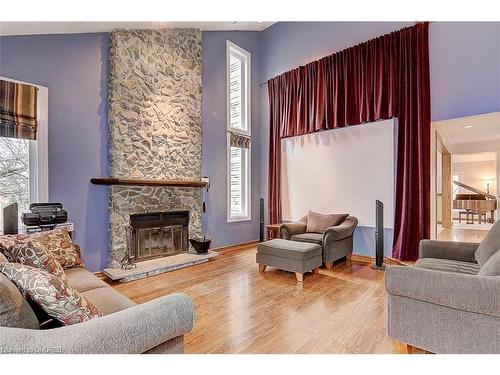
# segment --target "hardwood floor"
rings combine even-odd
[[[371,269],[368,264],[347,260],[336,262],[332,270],[321,269],[319,274],[306,273],[303,283],[298,283],[294,274],[268,267],[264,272],[260,272],[255,261],[256,247],[224,252],[207,263],[128,283],[113,283],[115,288],[139,304],[160,296],[183,290],[192,297],[196,308],[196,322],[193,331],[185,336],[185,353],[402,353],[407,349],[388,337],[386,326],[387,313],[385,288],[383,283],[384,273]]]
[[[452,228],[444,228],[438,235],[437,240],[450,241],[476,242],[481,242],[488,232],[488,230],[463,229]]]

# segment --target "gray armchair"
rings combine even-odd
[[[498,222],[481,244],[471,243],[424,240],[420,242],[419,259],[414,266],[390,266],[386,269],[385,282],[388,295],[388,334],[393,338],[407,344],[409,353],[416,347],[435,353],[500,353],[500,276],[486,272],[487,264],[478,264],[475,259],[481,259],[480,252],[490,254],[500,249],[500,222]],[[498,254],[489,265],[489,271],[495,260],[498,268]]]
[[[356,217],[350,216],[345,219],[341,224],[327,228],[323,233],[307,233],[307,215],[295,222],[285,223],[280,226],[280,233],[283,238],[295,241],[315,243],[321,245],[322,249],[323,262],[328,270],[333,267],[333,262],[344,257],[352,255],[353,249],[353,233],[357,225],[358,221]]]

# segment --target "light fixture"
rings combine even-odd
[[[485,180],[484,180],[486,187],[488,195],[489,193],[490,195],[490,185],[493,185],[494,179],[487,179]]]
[[[468,129],[472,128],[472,125],[466,125],[465,124],[464,129]]]

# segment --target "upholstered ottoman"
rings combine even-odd
[[[319,272],[319,268],[322,263],[322,250],[321,246],[317,244],[279,239],[275,239],[258,244],[256,260],[259,265],[259,271],[264,272],[267,266],[275,267],[284,270],[295,273],[298,282],[302,282],[304,273],[311,271],[315,273]]]

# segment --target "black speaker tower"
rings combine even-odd
[[[262,198],[260,198],[260,233],[259,240],[260,242],[264,242],[264,203],[264,199]]]
[[[373,263],[371,267],[378,270],[385,270],[385,265],[383,264],[384,252],[384,237],[383,214],[383,204],[380,200],[376,200],[375,209],[376,207],[375,218],[376,218],[375,223],[375,263]]]
[[[18,234],[18,203],[16,202],[6,206],[3,210],[3,222],[4,226],[3,230],[3,234]]]

